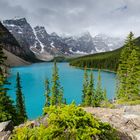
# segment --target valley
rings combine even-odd
[[[54,1],[25,0],[21,1],[16,0],[12,1],[6,0],[0,0],[0,14],[1,18],[0,25],[0,140],[139,140],[140,138],[140,54],[140,31],[138,27],[139,23],[138,11],[133,10],[139,7],[139,3],[128,1],[114,1],[104,2],[88,0],[72,1],[66,1],[62,0],[58,2]]]

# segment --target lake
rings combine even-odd
[[[51,82],[53,63],[38,63],[27,66],[17,67],[11,68],[10,75],[8,78],[9,82],[11,82],[10,89],[8,93],[14,101],[16,97],[15,93],[16,77],[17,72],[19,72],[20,73],[22,89],[25,99],[26,108],[29,119],[34,119],[42,115],[42,109],[44,105],[45,99],[44,92],[45,94],[45,85],[44,83],[47,76]],[[58,63],[59,73],[61,85],[63,86],[64,90],[64,96],[67,100],[68,105],[69,104],[74,100],[77,104],[81,104],[82,86],[84,72],[83,70],[72,67],[67,63]],[[102,81],[102,87],[107,89],[107,96],[110,100],[114,97],[115,93],[115,74],[110,72],[106,72],[102,71],[101,73]],[[95,80],[95,85],[97,81],[97,79],[98,71],[94,70],[96,71],[93,72]]]

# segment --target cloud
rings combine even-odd
[[[45,26],[48,32],[56,32],[59,34],[77,34],[88,30],[92,35],[97,35],[95,34],[101,33],[108,34],[112,36],[126,36],[132,30],[138,37],[140,34],[140,27],[139,29],[140,21],[140,1],[134,0],[23,0],[0,0],[0,18],[5,19],[16,17],[14,16],[26,17],[29,22],[30,22],[32,26],[41,25]]]
[[[125,6],[122,6],[118,8],[117,8],[111,12],[116,12],[121,11],[122,12],[128,8],[127,5],[123,5]]]

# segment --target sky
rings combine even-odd
[[[16,17],[20,18],[25,17],[27,20],[33,27],[37,25],[44,26],[48,33],[55,32],[62,35],[73,35],[80,34],[84,32],[88,31],[94,36],[98,34],[106,34],[112,36],[121,37],[125,37],[130,31],[134,32],[135,36],[140,36],[140,0],[0,0],[0,20],[11,19]]]

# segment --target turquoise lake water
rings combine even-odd
[[[42,115],[42,109],[44,105],[45,100],[45,96],[44,95],[45,89],[44,82],[47,76],[51,81],[52,70],[53,66],[53,63],[38,63],[28,66],[17,67],[11,68],[11,74],[9,78],[7,79],[13,84],[11,85],[10,86],[9,94],[15,101],[16,96],[15,93],[16,77],[16,73],[18,72],[20,73],[22,89],[25,99],[26,108],[29,119],[34,119]],[[63,86],[64,90],[64,95],[67,100],[68,104],[72,102],[73,100],[77,103],[75,104],[79,104],[81,103],[82,85],[84,71],[80,69],[77,69],[73,67],[70,67],[68,63],[58,63],[59,73],[61,85]],[[107,89],[107,95],[110,100],[114,97],[115,89],[115,74],[110,72],[103,72],[102,70],[101,74],[102,80],[102,87]],[[96,84],[98,72],[94,71],[95,84]]]

